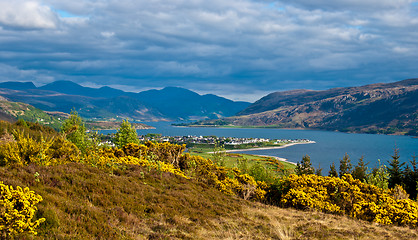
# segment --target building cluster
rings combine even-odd
[[[141,141],[147,141],[168,142],[182,144],[192,143],[193,144],[212,144],[235,145],[251,144],[264,143],[277,144],[288,143],[296,143],[311,142],[307,139],[279,139],[257,138],[244,138],[228,137],[206,136],[162,136],[158,134],[151,135],[139,136]]]

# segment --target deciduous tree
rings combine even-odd
[[[91,139],[89,139],[85,125],[82,119],[78,114],[76,111],[72,111],[70,117],[64,121],[62,126],[61,128],[61,132],[64,133],[67,139],[68,140],[74,143],[79,149],[82,153],[86,153],[87,149],[92,145],[92,143]]]
[[[115,137],[114,142],[116,146],[120,148],[128,144],[129,143],[134,143],[139,144],[139,141],[137,133],[135,128],[130,124],[128,120],[123,120],[120,127],[115,135]]]

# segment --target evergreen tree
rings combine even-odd
[[[323,170],[320,165],[320,163],[318,167],[315,171],[315,174],[319,176],[322,176],[322,170]]]
[[[330,170],[328,174],[328,176],[333,177],[338,177],[338,172],[337,174],[336,168],[334,162],[330,165]]]
[[[363,182],[366,180],[367,174],[367,169],[368,169],[366,165],[369,163],[364,163],[364,156],[362,156],[359,160],[359,161],[355,167],[352,173],[353,178],[356,179],[357,179]]]
[[[340,161],[339,177],[341,177],[345,174],[351,174],[352,172],[352,166],[351,161],[348,154],[346,152],[345,155]]]
[[[418,184],[418,168],[416,160],[416,156],[413,156],[411,161],[410,162],[412,167],[411,169],[408,165],[405,169],[404,174],[405,191],[409,194],[411,199],[415,199],[417,198]]]
[[[388,187],[391,188],[395,187],[395,185],[399,185],[404,186],[404,172],[402,169],[405,164],[406,163],[400,163],[399,158],[400,158],[399,153],[399,149],[395,147],[394,151],[394,155],[392,157],[391,161],[389,161],[388,173],[389,173]]]
[[[306,175],[310,174],[314,174],[315,172],[314,166],[313,168],[309,155],[305,155],[302,159],[301,163],[298,162],[296,167],[295,170],[295,174],[300,175],[306,174]]]
[[[124,120],[121,124],[121,125],[116,134],[115,135],[114,142],[116,146],[120,148],[124,146],[129,143],[134,143],[139,144],[139,141],[137,133],[135,128],[130,124],[128,120]]]

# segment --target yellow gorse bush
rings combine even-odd
[[[237,195],[245,199],[251,199],[260,200],[264,198],[266,185],[265,183],[255,181],[254,178],[246,174],[242,174],[238,169],[229,169],[217,165],[210,160],[182,153],[185,149],[185,145],[178,145],[165,142],[161,143],[147,142],[144,144],[129,143],[121,148],[91,148],[82,156],[75,145],[61,136],[45,140],[41,136],[40,140],[36,140],[20,132],[14,132],[14,140],[6,143],[0,144],[0,165],[8,165],[12,164],[25,165],[32,163],[40,165],[52,165],[63,164],[71,162],[81,162],[112,171],[122,168],[127,165],[137,165],[164,172],[169,172],[181,177],[188,179],[193,178],[213,186],[222,192],[231,195]]]
[[[91,153],[84,161],[98,167],[112,170],[116,170],[120,166],[126,164],[143,166],[165,172],[169,172],[187,179],[194,178],[209,185],[213,186],[225,194],[236,195],[246,199],[251,199],[260,200],[264,198],[266,185],[264,182],[256,182],[253,177],[247,174],[243,174],[237,169],[229,169],[214,164],[211,160],[196,156],[192,156],[188,154],[183,154],[186,145],[179,145],[168,143],[160,143],[148,142],[140,145],[131,143],[126,145],[120,149],[118,148],[104,148],[95,153]]]
[[[51,165],[62,164],[64,163],[78,161],[79,151],[75,145],[61,136],[46,140],[42,136],[39,142],[21,132],[15,131],[13,133],[14,140],[6,143],[0,144],[0,165],[11,165],[9,164],[26,165],[32,163],[40,165]]]
[[[231,195],[237,195],[245,199],[262,200],[266,194],[265,190],[267,186],[264,182],[256,182],[253,177],[247,174],[242,174],[237,168],[229,169],[215,164],[209,159],[198,156],[193,156],[187,153],[180,157],[179,162],[181,168],[185,171],[189,171],[197,180],[213,186],[222,192]]]
[[[0,180],[0,232],[2,239],[7,238],[23,233],[37,234],[35,230],[45,219],[39,219],[33,222],[32,220],[37,209],[35,205],[42,200],[41,196],[34,193],[27,188],[22,189],[19,185],[15,190],[12,186],[5,185]]]
[[[300,209],[313,209],[329,213],[345,214],[355,218],[385,224],[390,224],[395,223],[401,225],[405,225],[418,226],[418,203],[409,199],[397,199],[393,190],[387,190],[379,188],[375,186],[363,183],[355,179],[351,175],[347,174],[341,178],[331,177],[325,177],[314,175],[291,175],[281,180],[279,192],[281,192],[280,204],[287,207],[294,207]],[[402,188],[398,187],[402,192]]]

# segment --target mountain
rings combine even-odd
[[[149,121],[168,120],[166,117],[157,110],[152,107],[150,107],[139,100],[128,96],[117,96],[119,97],[96,100],[93,102],[94,106],[95,106],[104,111],[107,111],[107,113],[116,115],[117,117],[126,118],[141,119],[145,119]],[[88,118],[95,118],[96,114],[90,113]]]
[[[250,105],[246,102],[235,102],[225,98],[210,94],[204,95],[200,95],[192,91],[183,88],[175,87],[167,87],[160,90],[151,90],[138,93],[137,98],[152,107],[159,110],[162,114],[171,118],[192,119],[201,119],[205,117],[214,118],[216,119],[225,116],[231,116]]]
[[[218,120],[215,124],[250,126],[273,126],[291,128],[306,128],[358,132],[381,133],[392,133],[417,135],[418,131],[418,79],[409,79],[399,82],[384,84],[373,84],[359,87],[337,88],[322,91],[302,90],[297,90],[272,93],[264,97],[237,114],[237,116]]]
[[[53,91],[61,93],[69,94],[70,95],[77,95],[91,97],[117,97],[125,94],[125,92],[121,90],[119,90],[105,86],[106,87],[96,88],[84,87],[73,82],[69,81],[56,81],[49,84],[39,87],[39,89]]]
[[[4,88],[17,90],[32,89],[36,89],[37,87],[31,82],[1,82],[0,84],[0,88]]]
[[[108,87],[95,88],[85,87],[70,81],[57,81],[38,88],[32,83],[24,83],[12,82],[0,83],[0,95],[12,101],[24,102],[46,111],[58,111],[68,113],[75,109],[82,117],[96,119],[113,119],[130,118],[142,121],[157,121],[180,120],[205,119],[214,119],[231,116],[242,110],[250,105],[250,103],[244,102],[235,102],[212,94],[200,95],[187,89],[176,87],[169,87],[159,90],[151,90],[138,93],[126,92]]]

